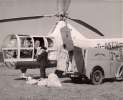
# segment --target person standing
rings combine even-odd
[[[48,48],[44,47],[41,47],[40,51],[41,49],[41,54],[39,55],[38,56],[36,60],[38,60],[36,61],[40,63],[40,79],[42,79],[46,78],[46,74],[45,70],[47,65],[48,56],[48,52],[47,54],[46,49]]]
[[[55,73],[58,77],[62,77],[62,75],[64,72],[68,64],[68,52],[66,48],[66,44],[63,44],[58,52],[57,65],[57,70],[56,68]]]
[[[26,72],[27,70],[27,68],[22,68],[21,70],[22,74],[19,76],[22,78],[27,78]]]

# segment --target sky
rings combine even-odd
[[[69,23],[77,30],[81,33],[87,38],[95,39],[98,38],[121,38],[123,34],[122,31],[122,25],[123,19],[122,21],[123,9],[123,5],[122,0],[76,0],[71,0],[68,11],[67,12],[69,13],[69,17],[82,20],[83,21],[94,27],[106,36],[102,37],[98,35],[86,28],[68,19],[67,22]],[[55,12],[57,12],[57,0],[0,0],[0,19],[10,18],[19,17],[34,16],[39,15],[52,14]],[[50,30],[55,24],[59,19],[60,18],[54,17],[49,17],[51,18],[45,17],[47,18],[36,19],[24,21],[8,22],[4,23],[0,23],[0,47],[3,40],[7,35],[12,34],[19,34],[38,35],[47,35]]]

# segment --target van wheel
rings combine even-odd
[[[97,70],[93,71],[91,79],[92,84],[94,85],[98,85],[102,83],[103,81],[103,77],[104,79],[102,72],[100,70]]]
[[[80,83],[82,80],[82,78],[80,77],[71,77],[72,82],[75,83]]]

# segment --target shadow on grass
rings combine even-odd
[[[114,79],[116,78],[113,78],[109,79],[104,79],[103,83],[110,82],[110,83],[117,82],[122,82],[123,80],[123,79],[119,80]]]
[[[87,84],[92,85],[90,80],[82,80],[79,82],[74,82],[70,79],[68,80],[62,81],[62,83],[68,83],[81,84]]]
[[[33,79],[40,79],[40,76],[35,76],[37,77],[33,77]],[[48,78],[48,76],[45,77]]]
[[[90,80],[84,79],[86,80],[82,80],[79,82],[73,82],[71,79],[69,80],[62,81],[62,83],[68,83],[81,84],[85,84],[92,85]],[[118,82],[122,82],[123,80],[122,78],[122,80],[110,79],[104,79],[102,85],[104,83],[106,83],[110,82],[108,83]]]
[[[20,78],[22,77],[14,79],[15,80],[26,80],[26,78]],[[40,79],[40,77],[38,76],[34,77],[32,78],[34,79]],[[48,78],[47,75],[46,78]],[[31,76],[31,75],[30,74],[30,76]]]
[[[13,79],[16,80],[26,80],[26,78],[15,78],[17,79]]]

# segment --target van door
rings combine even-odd
[[[80,74],[84,74],[85,70],[85,66],[84,57],[83,51],[84,49],[74,46],[73,58],[72,62],[72,66],[71,71],[76,72],[78,72]]]
[[[117,67],[117,62],[115,54],[116,53],[111,51],[110,54],[110,61],[111,59],[110,63],[111,61],[110,66],[110,78],[111,78],[115,77],[116,71],[117,73],[118,65]]]

